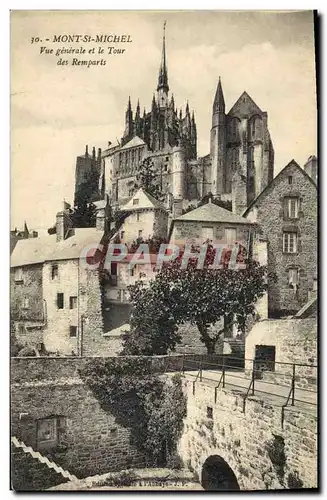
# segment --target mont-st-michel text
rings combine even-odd
[[[83,66],[87,68],[107,65],[106,56],[117,56],[126,53],[128,45],[123,46],[119,44],[128,44],[132,42],[132,38],[130,34],[116,34],[97,34],[93,35],[87,34],[55,34],[50,37],[46,37],[36,36],[31,38],[31,44],[37,45],[39,50],[39,55],[43,57],[56,57],[56,66],[65,66],[69,65],[76,66]],[[60,44],[60,46],[55,47],[51,44]]]

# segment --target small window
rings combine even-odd
[[[69,300],[70,302],[70,309],[76,309],[77,307],[77,296],[71,296]]]
[[[236,237],[237,237],[235,228],[225,228],[225,240],[228,245],[232,245],[236,243]]]
[[[286,214],[287,218],[291,218],[294,219],[298,218],[299,208],[299,199],[294,197],[288,197],[290,198],[285,198],[285,204]]]
[[[134,267],[133,267],[129,269],[129,274],[132,278],[134,275]]]
[[[27,297],[26,296],[23,300],[22,306],[24,309],[28,309],[30,304],[29,303],[29,298]]]
[[[165,173],[166,172],[168,171],[168,166],[169,165],[165,164],[164,169]]]
[[[292,176],[288,176],[288,184],[291,185],[292,183]]]
[[[52,280],[53,280],[58,277],[58,266],[57,264],[53,264],[51,268],[51,274]]]
[[[69,329],[70,335],[71,338],[77,337],[77,326],[72,326],[71,324]]]
[[[313,280],[313,291],[317,291],[317,280],[315,277]]]
[[[288,272],[288,281],[290,288],[297,289],[297,288],[299,284],[299,272],[297,268],[290,268]]]
[[[211,407],[207,407],[207,418],[209,419],[213,419],[213,408]]]
[[[134,199],[133,201],[133,205],[138,205],[139,203],[139,199]]]
[[[121,231],[121,235],[120,239],[123,240],[124,239],[125,231]]]
[[[136,215],[137,221],[141,220],[140,219],[140,214],[138,211]]]
[[[142,230],[139,230],[138,233],[138,237],[141,238],[143,233]]]
[[[26,331],[25,325],[23,324],[19,324],[18,329],[19,335],[25,335]]]
[[[167,155],[166,157],[166,161],[169,161],[169,157]]]
[[[23,282],[23,272],[22,268],[16,268],[15,272],[15,276],[14,278],[16,283],[21,282]]]
[[[297,253],[297,248],[298,244],[297,237],[297,233],[293,232],[284,232],[283,235],[283,252],[286,253]]]
[[[49,418],[41,419],[37,421],[37,438],[38,444],[45,444],[49,443],[54,444],[57,442],[58,435],[57,434],[57,417],[53,417]]]
[[[64,307],[64,294],[62,293],[57,293],[57,308],[59,309],[63,309]]]
[[[209,226],[202,226],[201,231],[201,235],[203,240],[207,241],[208,240],[213,240],[213,227]]]

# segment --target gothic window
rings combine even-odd
[[[262,120],[260,116],[254,116],[250,119],[249,126],[249,140],[251,141],[258,140],[262,139]]]

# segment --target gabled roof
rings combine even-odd
[[[75,233],[66,239],[58,242],[56,240],[56,234],[50,235],[45,235],[41,237],[19,240],[16,245],[11,256],[11,267],[16,267],[34,264],[40,264],[49,261],[76,259],[80,257],[82,250],[89,245],[94,245],[94,250],[98,248],[103,236],[103,232],[99,231],[95,228],[75,228]],[[92,252],[91,249],[87,256],[91,256]]]
[[[213,203],[209,202],[173,220],[176,221],[190,221],[213,222],[223,222],[239,224],[249,224],[249,220],[248,220],[241,216],[235,214]]]
[[[313,185],[317,190],[317,186],[313,180],[299,165],[293,158],[272,180],[256,198],[252,201],[243,214],[243,217],[247,217],[246,216],[254,205],[257,205],[264,197],[268,193],[268,189],[272,188],[279,178],[288,173],[286,172],[292,168],[295,168],[301,172],[301,174],[305,176]]]
[[[164,210],[166,210],[163,204],[157,200],[151,195],[142,188],[139,188],[138,190],[129,201],[129,202],[122,207],[121,206],[121,210],[125,211],[130,210],[134,210],[132,211],[149,208],[155,209],[153,208],[158,208]],[[138,200],[138,203],[135,203],[134,200]]]
[[[244,91],[227,114],[229,115],[238,114],[239,112],[243,113],[243,108],[248,108],[250,105],[251,109],[252,107],[251,114],[259,113],[257,114],[262,114],[262,111],[253,100],[246,91]]]
[[[135,147],[140,146],[142,146],[146,144],[140,137],[136,136],[134,137],[120,149],[120,151]]]

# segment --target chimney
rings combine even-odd
[[[101,160],[101,148],[98,148],[98,160]]]
[[[58,242],[67,239],[71,232],[72,226],[72,222],[69,213],[69,209],[68,211],[67,209],[57,213],[56,218],[56,241]]]
[[[88,157],[88,145],[86,145],[85,153],[85,157]]]
[[[93,147],[92,150],[92,157],[94,161],[96,157],[95,147]]]

